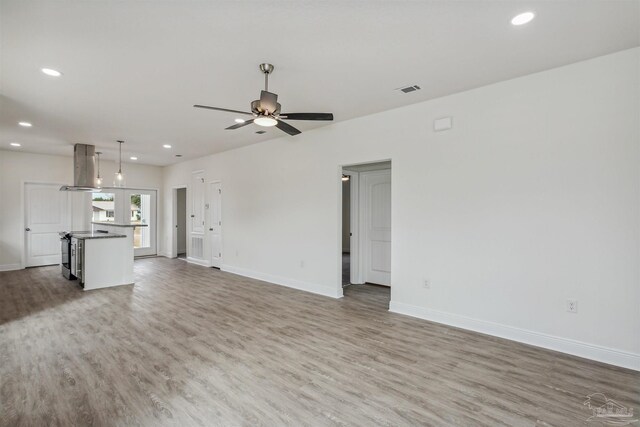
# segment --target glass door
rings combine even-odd
[[[136,226],[134,229],[134,255],[139,256],[156,255],[156,231],[157,227],[156,214],[156,190],[145,190],[127,189],[125,192],[125,222]]]
[[[116,213],[118,210],[116,204],[116,194],[110,190],[105,190],[104,192],[92,193],[92,222],[107,222],[116,223]]]

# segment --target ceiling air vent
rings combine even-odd
[[[259,130],[261,131],[257,131],[254,133],[259,134],[263,134],[267,132],[263,130]]]
[[[416,91],[422,89],[417,85],[412,85],[414,86],[409,86],[403,87],[396,89],[401,91],[404,93],[408,93]]]

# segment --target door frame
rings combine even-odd
[[[28,248],[27,243],[27,238],[25,229],[26,227],[26,185],[42,185],[63,186],[69,184],[57,182],[29,181],[22,180],[21,183],[20,206],[21,230],[23,234],[22,241],[22,245],[20,269],[26,269],[27,252]],[[67,191],[67,217],[70,229],[73,224],[73,208],[69,194]]]
[[[350,219],[350,230],[351,234],[350,239],[350,283],[355,284],[360,284],[364,283],[363,276],[363,270],[361,252],[362,246],[360,236],[362,235],[360,227],[360,188],[359,184],[360,180],[360,172],[354,171],[344,168],[342,174],[350,176]]]
[[[356,230],[357,236],[352,236],[351,243],[351,279],[354,279],[354,272],[356,280],[351,283],[364,283],[364,267],[361,249],[364,245],[362,228],[364,227],[363,212],[361,212],[360,205],[362,197],[360,190],[360,173],[365,172],[350,170],[350,167],[360,167],[366,165],[387,162],[391,162],[392,187],[393,187],[393,162],[392,158],[385,158],[381,159],[347,163],[338,166],[337,183],[337,231],[336,249],[337,267],[337,297],[343,297],[342,277],[342,175],[347,174],[351,176],[351,180],[357,181],[357,184],[351,183],[351,220],[350,225],[352,234]],[[391,197],[391,204],[393,210],[394,196],[395,193],[392,188]],[[393,241],[393,219],[392,221],[392,243]],[[393,250],[392,252],[392,262],[393,260]]]
[[[209,262],[211,267],[214,264],[213,259],[212,245],[211,236],[208,229],[211,228],[211,224],[207,224],[210,218],[211,206],[212,200],[208,200],[205,193],[205,210],[207,211],[205,217],[205,233],[207,233],[205,241],[208,246],[209,254]],[[223,186],[222,180],[215,180],[207,182],[208,186],[207,192],[210,198],[212,195],[209,191],[211,188],[212,184],[220,184],[220,222],[224,221],[223,220],[222,215],[222,192]],[[222,269],[223,261],[224,257],[223,234],[223,227],[220,223],[220,254],[219,261],[220,265],[216,268]]]
[[[171,187],[172,195],[172,214],[171,218],[172,236],[172,244],[171,249],[169,255],[170,258],[177,258],[178,254],[177,243],[177,220],[178,216],[177,191],[180,189],[185,189],[187,192],[187,199],[189,194],[188,185],[184,184]],[[186,248],[187,254],[188,258],[189,246],[188,241],[187,240]],[[186,221],[185,228],[185,234],[188,235],[187,229],[188,221]],[[188,200],[185,206],[188,212]],[[186,211],[185,213],[185,218],[188,216]]]

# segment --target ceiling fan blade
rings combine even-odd
[[[268,111],[269,114],[273,114],[277,108],[277,94],[262,90],[260,98],[260,108],[264,111]]]
[[[221,108],[208,106],[202,105],[193,105],[194,107],[199,108],[214,110],[219,111],[229,112],[236,113],[240,114],[253,115],[253,113],[236,110]]]
[[[244,122],[235,124],[224,129],[227,130],[234,130],[248,125],[253,123],[254,121],[255,120],[251,119]]]
[[[301,131],[286,123],[281,120],[278,120],[276,126],[276,127],[292,136],[294,136],[301,133]]]
[[[290,120],[324,120],[329,121],[333,120],[333,113],[281,113],[280,117]]]

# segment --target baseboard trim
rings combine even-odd
[[[186,260],[187,262],[198,265],[206,267],[210,267],[210,265],[208,261],[187,257]]]
[[[0,271],[11,271],[23,269],[22,265],[20,264],[3,264],[5,265],[0,265]]]
[[[325,286],[282,277],[233,266],[223,264],[220,270],[227,272],[277,285],[291,288],[308,292],[333,298],[340,298],[343,296],[341,290]]]
[[[425,308],[408,304],[391,301],[389,311],[459,328],[494,336],[572,355],[634,370],[640,371],[640,355],[610,348],[586,343],[505,325],[440,311]]]

